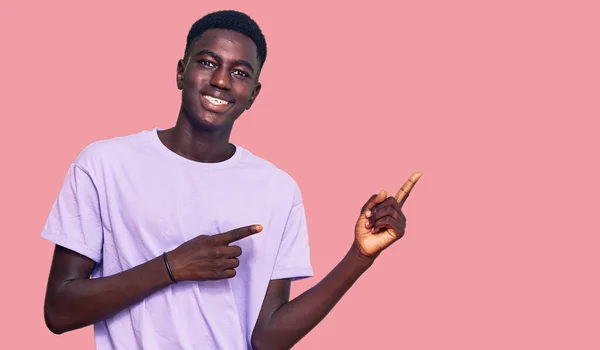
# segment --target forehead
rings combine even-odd
[[[193,43],[191,52],[192,56],[203,50],[209,50],[217,54],[225,60],[245,60],[251,63],[256,67],[258,66],[257,49],[255,43],[247,36],[235,31],[224,29],[209,29],[204,32],[200,38]]]

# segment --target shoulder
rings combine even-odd
[[[247,149],[243,149],[244,154],[242,159],[241,164],[245,169],[261,172],[268,178],[269,186],[282,194],[284,193],[288,193],[294,197],[294,205],[300,204],[302,201],[301,189],[297,181],[291,174],[268,160],[253,153]]]
[[[100,167],[107,162],[114,161],[130,155],[134,151],[144,148],[143,144],[148,141],[148,131],[146,130],[137,133],[99,140],[89,144],[83,148],[74,161],[74,165],[84,170],[91,171]]]

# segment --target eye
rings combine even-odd
[[[238,76],[246,78],[250,77],[251,76],[247,73],[241,70],[234,70],[233,73],[234,75],[238,75]]]
[[[205,60],[202,60],[198,61],[201,65],[212,68],[216,68],[216,65],[212,62]]]

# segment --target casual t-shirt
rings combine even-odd
[[[96,345],[98,350],[155,349],[213,349],[228,350],[251,349],[250,339],[270,280],[288,278],[295,280],[312,276],[305,212],[299,187],[290,175],[238,145],[234,155],[221,163],[202,163],[186,159],[169,150],[158,138],[157,128],[126,136],[104,140],[88,145],[71,165],[42,233],[43,238],[89,257],[97,263],[91,278],[112,275],[139,265],[160,255],[201,234],[212,235],[253,224],[261,224],[264,231],[233,243],[243,249],[236,277],[230,279],[198,282],[186,281],[170,285],[113,316],[94,325]]]

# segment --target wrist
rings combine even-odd
[[[156,287],[161,288],[174,284],[171,279],[169,275],[168,271],[165,265],[164,259],[162,254],[159,255],[144,264],[146,273],[147,279],[154,281]]]
[[[348,253],[347,252],[347,257],[360,266],[366,269],[372,265],[379,254],[371,255],[370,256],[363,253],[360,247],[356,241],[354,241]]]
[[[163,263],[163,269],[165,273],[171,284],[175,284],[175,283],[184,281],[186,279],[182,275],[180,269],[178,268],[178,264],[177,257],[173,249],[172,251],[168,251],[159,257]]]
[[[178,281],[175,277],[171,268],[166,252],[165,251],[162,255],[164,264],[170,279],[172,283],[178,283]]]

